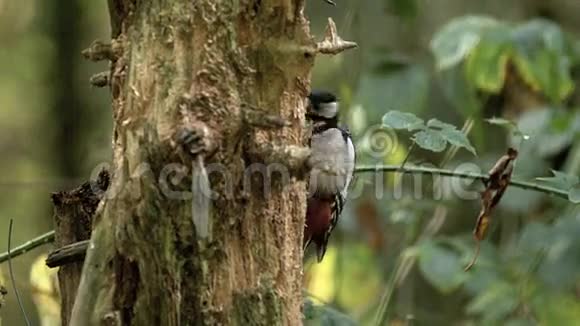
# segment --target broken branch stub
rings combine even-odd
[[[101,72],[94,75],[90,77],[90,83],[92,86],[99,87],[104,87],[109,85],[110,80],[108,71],[104,71],[106,72]]]
[[[354,42],[344,40],[338,35],[336,25],[332,18],[328,18],[328,22],[324,39],[320,42],[317,43],[317,53],[335,55],[344,51],[350,49],[358,47],[358,45]]]
[[[95,61],[101,61],[105,60],[114,61],[119,57],[122,51],[120,43],[114,40],[110,43],[106,43],[99,40],[95,40],[88,48],[83,50],[81,53],[84,58],[88,60]]]

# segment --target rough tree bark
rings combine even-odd
[[[112,60],[109,82],[113,98],[114,131],[113,142],[114,152],[111,185],[107,197],[99,206],[70,325],[118,324],[124,325],[296,325],[301,323],[302,234],[306,191],[302,177],[309,150],[303,148],[304,99],[309,90],[309,75],[316,52],[322,52],[309,34],[308,23],[303,14],[304,0],[241,0],[237,1],[189,0],[155,1],[109,0],[113,38],[111,44],[96,44],[84,53],[88,58]],[[198,238],[192,222],[191,200],[168,198],[167,185],[174,190],[187,190],[189,177],[171,175],[166,178],[168,164],[190,167],[197,159],[207,166],[211,187],[216,195],[211,204],[212,237]],[[244,172],[254,163],[282,163],[291,177],[265,180],[257,173],[245,176]],[[196,144],[181,144],[185,132]]]
[[[107,172],[103,171],[99,175],[95,183],[88,182],[73,190],[57,192],[52,195],[52,200],[54,207],[55,237],[55,244],[58,248],[84,240],[90,239],[93,215],[101,198],[99,193],[94,191],[96,189],[106,190],[109,183],[109,176]],[[81,275],[83,265],[82,261],[73,261],[60,267],[58,273],[59,284],[61,300],[61,313],[62,325],[68,325]]]

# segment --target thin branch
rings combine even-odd
[[[412,174],[430,174],[443,176],[486,181],[489,179],[489,175],[480,173],[455,171],[444,169],[432,168],[415,166],[402,168],[398,165],[378,165],[374,166],[357,166],[354,173],[365,173],[381,171],[386,172],[398,172]],[[564,190],[548,186],[541,185],[530,182],[511,180],[510,185],[518,188],[535,191],[557,196],[568,200],[568,192]]]
[[[414,149],[416,143],[414,142],[413,141],[407,152],[407,154],[404,159],[400,166],[401,169],[404,169],[405,165],[410,157],[411,154],[413,149]]]
[[[26,322],[26,325],[30,326],[31,324],[28,317],[26,313],[18,290],[16,284],[13,272],[12,263],[10,257],[11,259],[11,248],[10,250],[11,244],[12,231],[13,223],[13,219],[10,219],[9,225],[7,249],[8,257],[9,272],[11,281],[19,306],[24,317]]]
[[[455,171],[444,169],[433,168],[414,166],[406,166],[402,168],[400,165],[373,165],[369,166],[359,166],[355,168],[355,173],[369,173],[381,171],[386,172],[397,172],[405,174],[426,174],[477,180],[486,181],[489,179],[489,175],[480,173]],[[269,162],[275,162],[287,159],[291,161],[294,168],[306,164],[310,153],[307,149],[296,146],[281,147],[269,145],[263,148],[269,157]],[[564,190],[548,186],[523,181],[511,180],[509,185],[511,186],[527,190],[531,190],[559,197],[568,200],[568,192]],[[54,231],[50,231],[15,248],[12,252],[12,258],[16,257],[44,244],[54,242]],[[10,256],[7,252],[0,254],[0,263],[7,261]]]
[[[55,238],[55,231],[50,231],[38,237],[28,241],[20,246],[16,247],[9,253],[7,252],[0,254],[0,263],[6,262],[9,258],[13,258],[23,254],[35,248],[48,243],[52,243]]]

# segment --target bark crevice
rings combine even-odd
[[[304,99],[308,93],[310,72],[315,58],[303,56],[302,48],[316,48],[303,13],[303,1],[247,0],[219,5],[210,0],[190,1],[185,0],[142,2],[110,0],[113,34],[120,53],[112,57],[110,84],[113,97],[114,134],[113,138],[114,168],[110,194],[102,205],[102,212],[93,232],[73,313],[73,319],[77,325],[99,324],[109,319],[132,325],[244,325],[251,321],[257,325],[300,325],[302,261],[301,247],[307,187],[303,178],[309,152],[304,146]],[[204,167],[218,169],[207,172],[212,193],[211,204],[212,238],[206,240],[195,233],[191,199],[175,199],[167,191],[195,191],[191,176],[162,180],[163,173],[169,164],[181,165],[190,173],[200,158]],[[285,179],[270,175],[246,178],[246,169],[253,164],[280,164],[290,171],[291,178]]]
[[[103,170],[99,174],[97,180],[87,182],[75,189],[68,191],[57,192],[52,195],[52,200],[54,207],[55,239],[55,244],[58,248],[85,240],[89,239],[91,234],[93,218],[98,205],[100,203],[102,196],[109,186],[110,178],[108,171]],[[59,268],[58,275],[61,300],[61,307],[62,325],[68,325],[73,306],[80,280],[83,265],[83,261],[74,261]]]

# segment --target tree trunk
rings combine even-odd
[[[114,324],[119,325],[301,325],[302,237],[306,195],[303,166],[309,151],[303,148],[304,100],[309,90],[309,75],[317,48],[310,35],[301,0],[241,0],[237,1],[189,0],[155,1],[109,0],[113,37],[112,46],[91,49],[96,58],[100,54],[112,61],[110,80],[113,102],[114,129],[113,144],[114,153],[111,186],[103,203],[99,208],[70,325]],[[203,173],[205,167],[213,193],[209,211],[210,229],[207,238],[202,224],[192,223],[192,196],[183,196],[192,180],[191,169]],[[194,198],[200,198],[199,187],[194,187]]]
[[[93,216],[100,199],[99,193],[94,190],[100,189],[103,191],[107,189],[109,182],[109,176],[107,172],[101,172],[98,177],[97,181],[93,183],[88,182],[73,190],[57,192],[52,195],[52,200],[54,207],[55,237],[55,246],[58,248],[78,242],[90,238]],[[61,324],[64,326],[69,325],[69,319],[73,306],[80,280],[83,265],[82,261],[74,261],[59,266],[58,276],[61,301]]]

